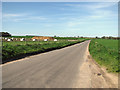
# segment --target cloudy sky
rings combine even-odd
[[[2,6],[3,26],[3,31],[6,31],[12,34],[13,35],[32,35],[51,36],[55,36],[53,35],[62,36],[93,36],[91,37],[98,36],[117,36],[118,34],[118,3],[108,2],[102,2],[104,3],[98,2],[52,2],[7,2],[3,2]]]

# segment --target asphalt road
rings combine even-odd
[[[87,41],[71,46],[61,49],[52,51],[45,53],[28,57],[12,63],[8,63],[3,65],[2,68],[2,87],[5,88],[74,88],[74,85],[77,84],[77,80],[81,78],[78,78],[79,72],[80,74],[79,70],[81,66],[86,59],[87,51],[87,47],[90,41]]]

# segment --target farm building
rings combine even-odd
[[[40,36],[36,36],[32,38],[32,40],[36,39],[37,40],[55,40],[53,39],[55,38],[51,37]]]
[[[57,39],[54,39],[54,41],[57,41]]]

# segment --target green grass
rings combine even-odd
[[[119,59],[118,56],[118,40],[104,39],[94,39],[96,40],[92,40],[90,44],[89,49],[90,53],[92,56],[96,61],[97,63],[98,61],[98,64],[102,65],[100,66],[105,66],[109,72],[120,72],[120,69],[118,65],[119,65],[118,62],[119,64],[118,59]]]
[[[10,38],[14,37],[15,38],[31,38],[35,36],[10,36]]]
[[[113,49],[117,51],[118,49],[118,40],[108,39],[98,39],[95,41],[101,44],[110,49]]]
[[[16,46],[17,45],[24,45],[28,44],[32,45],[37,44],[49,44],[47,43],[51,44],[49,43],[54,43],[54,41],[45,41],[47,42],[43,41],[34,41],[36,42],[30,41],[14,41],[10,42],[3,42],[3,46],[8,45]],[[58,43],[60,42],[55,42]]]
[[[62,40],[60,39],[65,40],[80,40],[85,38],[81,38],[75,37],[77,38],[73,37],[53,37],[56,39]]]
[[[39,53],[52,50],[62,48],[66,46],[72,45],[78,43],[79,43],[85,40],[81,39],[82,40],[74,41],[66,41],[68,40],[64,41],[66,40],[54,42],[55,41],[48,41],[46,42],[42,41],[38,41],[32,42],[34,41],[24,42],[26,41],[22,42],[17,41],[19,42],[3,42],[2,47],[3,45],[2,50],[2,58],[3,62],[7,60],[11,60],[13,58],[17,58],[21,56],[23,56],[29,54]]]

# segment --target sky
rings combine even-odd
[[[13,35],[30,35],[49,36],[55,36],[53,35],[60,36],[80,36],[91,37],[100,36],[98,37],[107,36],[118,36],[118,3],[116,2],[3,2],[2,5],[2,31],[8,32],[12,34]]]

